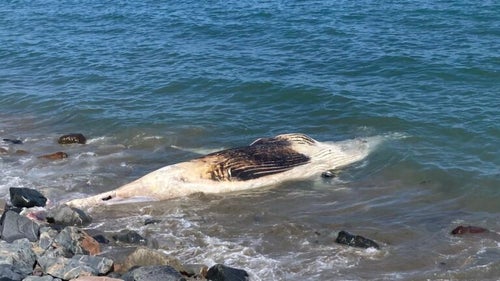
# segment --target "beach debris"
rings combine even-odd
[[[489,230],[485,228],[474,226],[464,226],[460,225],[452,230],[450,234],[455,235],[472,234],[485,233],[489,232]]]
[[[73,133],[71,134],[64,135],[60,137],[59,136],[58,143],[61,144],[85,144],[86,142],[86,138],[83,134],[79,133]]]
[[[231,267],[221,264],[216,264],[208,269],[206,276],[207,279],[213,281],[245,281],[250,279],[248,273],[244,270]]]
[[[10,195],[10,199],[13,206],[22,208],[23,207],[29,208],[37,206],[42,207],[46,206],[47,198],[37,190],[28,188],[18,187],[11,187],[9,190]]]
[[[345,231],[340,231],[335,241],[337,243],[347,245],[352,247],[365,248],[372,248],[379,249],[380,247],[377,243],[372,240],[371,240],[359,235],[354,235],[349,233]]]

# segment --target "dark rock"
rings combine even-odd
[[[206,275],[206,279],[208,280],[215,281],[245,281],[249,280],[249,276],[247,272],[245,270],[239,269],[234,268],[220,264],[216,264],[209,269]]]
[[[92,220],[90,216],[89,216],[83,211],[79,209],[67,206],[68,205],[60,205],[48,211],[47,216],[47,222],[61,225],[66,226],[81,226],[89,224]]]
[[[159,266],[150,266],[140,267],[133,270],[122,276],[121,278],[127,281],[185,281],[186,279],[177,271],[173,267],[167,266],[157,265]]]
[[[0,264],[0,281],[21,281],[25,275],[17,272],[15,267],[11,265],[5,264]]]
[[[92,236],[98,243],[103,244],[108,244],[110,242],[104,235],[100,234]]]
[[[10,243],[4,241],[0,241],[0,265],[6,265],[12,267],[14,272],[25,276],[31,274],[35,265],[36,259],[35,253],[33,252],[31,243],[26,239],[20,239]],[[3,268],[4,271],[8,269]]]
[[[144,247],[139,247],[133,252],[129,254],[123,263],[120,267],[120,272],[125,272],[135,267],[142,266],[163,265],[167,265],[172,267],[176,270],[180,272],[185,271],[180,261],[173,257],[166,255],[162,252]]]
[[[206,278],[208,268],[206,265],[202,264],[184,264],[183,266],[184,270],[180,271],[182,274],[190,277],[194,277],[199,279]]]
[[[80,144],[84,144],[86,143],[86,139],[84,135],[79,133],[75,133],[77,134],[70,134],[61,136],[58,140],[58,143],[61,144],[74,144],[72,143]]]
[[[334,171],[329,170],[324,172],[320,175],[324,178],[332,178],[336,177],[336,175]]]
[[[354,247],[364,248],[368,248],[373,247],[371,248],[380,249],[379,245],[375,242],[371,240],[358,235],[353,235],[345,231],[340,231],[335,241],[337,243],[346,245]]]
[[[20,140],[16,139],[12,139],[4,138],[3,141],[6,142],[14,144],[22,144],[24,143]]]
[[[487,233],[489,232],[489,230],[481,227],[473,226],[462,226],[460,225],[451,231],[451,234],[454,235],[470,234]]]
[[[36,223],[29,219],[25,217],[20,215],[14,211],[8,210],[2,216],[0,220],[0,228],[1,238],[7,242],[11,242],[18,239],[25,238],[33,242],[38,240],[39,232],[39,227]]]
[[[144,225],[155,224],[160,223],[161,221],[161,220],[149,218],[147,218],[144,223]]]
[[[10,199],[12,204],[17,207],[24,207],[29,208],[37,206],[44,207],[47,201],[47,198],[43,196],[40,192],[34,189],[26,188],[22,188],[12,187],[9,189],[10,195]]]
[[[135,231],[131,230],[123,230],[119,233],[112,236],[112,237],[115,241],[124,243],[133,244],[143,245],[147,245],[148,243],[147,239],[143,237]]]
[[[41,158],[51,160],[58,160],[63,159],[69,157],[67,156],[69,155],[64,152],[56,152],[54,153],[40,156],[37,158]]]

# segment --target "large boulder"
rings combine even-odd
[[[13,206],[22,208],[23,207],[29,208],[37,206],[44,207],[48,199],[38,191],[34,189],[26,188],[11,187],[9,190],[10,195],[10,199]]]
[[[79,209],[75,208],[63,204],[55,207],[55,208],[48,210],[46,220],[47,218],[47,222],[59,225],[66,226],[83,226],[89,224],[93,219],[83,211]]]
[[[29,240],[24,238],[24,239],[15,240],[13,243],[9,243],[5,241],[0,241],[0,264],[5,272],[9,271],[9,267],[12,272],[26,276],[32,273],[34,266],[36,262],[36,258],[35,254],[32,249],[32,245]]]
[[[119,269],[121,272],[125,272],[135,267],[142,266],[165,265],[171,266],[176,270],[180,272],[185,270],[179,260],[173,257],[167,255],[159,251],[151,249],[144,247],[140,247],[130,254],[129,254]]]
[[[104,257],[88,256],[76,255],[71,258],[59,257],[55,258],[46,256],[39,257],[38,261],[44,273],[66,280],[77,278],[81,276],[93,276],[102,275],[108,273],[112,267],[113,261]]]
[[[173,267],[162,265],[158,265],[156,266],[150,266],[140,267],[133,270],[122,276],[125,281],[185,281],[186,279],[177,271]]]

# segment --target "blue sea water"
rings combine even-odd
[[[55,202],[109,190],[165,165],[185,160],[207,151],[249,144],[256,138],[291,132],[303,132],[319,140],[339,140],[382,135],[387,141],[364,162],[345,170],[334,180],[313,179],[242,194],[190,198],[112,210],[100,218],[102,222],[112,218],[119,222],[116,227],[134,227],[158,240],[162,249],[189,262],[213,263],[221,262],[248,270],[254,280],[496,280],[500,274],[500,240],[487,236],[456,238],[448,234],[458,224],[483,226],[498,234],[500,230],[500,4],[496,1],[223,1],[114,1],[0,1],[0,137],[23,140],[22,146],[4,142],[0,156],[0,196],[8,198],[8,187],[21,186],[40,189]],[[345,230],[372,238],[384,245],[379,252],[348,249],[333,243],[334,233]],[[85,146],[59,146],[56,141],[61,134],[81,132],[90,140]],[[36,157],[57,151],[66,151],[70,158],[50,163]],[[139,226],[142,217],[153,214],[165,222],[159,226]],[[95,227],[111,230],[114,226],[96,223]]]

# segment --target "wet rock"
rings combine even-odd
[[[83,256],[77,255],[71,258],[60,257],[56,258],[44,256],[40,257],[38,261],[44,273],[65,280],[73,279],[82,276],[90,276],[106,274],[112,268],[113,261],[103,257]]]
[[[86,143],[86,139],[84,135],[80,133],[76,133],[74,134],[69,134],[61,136],[58,140],[58,143],[61,144],[84,144]]]
[[[63,159],[69,157],[67,156],[69,155],[64,152],[56,152],[54,153],[40,156],[37,158],[52,160],[58,160]]]
[[[118,233],[112,236],[113,239],[118,242],[132,244],[145,245],[149,244],[147,239],[143,237],[135,231],[131,230],[123,230]]]
[[[8,150],[2,147],[0,147],[0,154],[8,154]]]
[[[183,275],[200,279],[206,278],[207,272],[208,272],[208,268],[206,265],[202,264],[184,264],[183,266],[184,270],[180,271]]]
[[[16,139],[12,139],[4,138],[3,141],[8,143],[15,144],[23,144],[22,140]]]
[[[34,252],[33,252],[31,243],[27,239],[23,238],[15,241],[11,243],[4,241],[0,241],[0,265],[5,266],[11,266],[14,272],[25,276],[30,274],[33,270],[36,261],[36,257]],[[1,270],[9,270],[4,268]]]
[[[38,240],[39,232],[39,228],[38,224],[27,218],[11,210],[7,210],[2,216],[0,220],[0,235],[2,239],[8,242],[11,242],[18,239],[27,238],[28,240],[33,242]]]
[[[379,245],[375,242],[362,236],[356,235],[351,234],[345,231],[340,231],[335,241],[337,243],[346,245],[354,247],[365,248],[370,248],[380,249]]]
[[[98,242],[84,231],[76,227],[66,227],[55,237],[54,242],[57,246],[65,249],[74,255],[95,255],[100,253],[100,246]]]
[[[24,155],[29,154],[29,152],[25,150],[17,150],[16,149],[15,154],[20,155]]]
[[[481,227],[473,226],[464,226],[460,225],[451,231],[451,234],[454,235],[470,234],[487,233],[489,232],[489,230]]]
[[[24,207],[29,208],[37,206],[44,207],[47,201],[47,198],[41,194],[38,190],[27,188],[22,188],[12,187],[9,189],[10,195],[10,199],[12,204],[17,207]]]
[[[324,172],[320,175],[324,178],[332,178],[336,177],[336,173],[334,171],[330,170]]]
[[[140,267],[133,270],[122,276],[125,281],[185,281],[186,279],[177,271],[173,267],[161,265],[151,266]]]
[[[144,225],[155,224],[159,223],[162,221],[158,219],[147,218],[146,220],[145,218]]]
[[[91,217],[81,210],[76,208],[70,207],[66,205],[60,205],[48,211],[47,216],[47,222],[60,225],[67,226],[81,226],[89,224],[92,220]]]
[[[120,267],[120,272],[125,272],[135,267],[140,266],[165,265],[171,266],[176,270],[180,272],[185,270],[179,260],[173,257],[166,255],[162,252],[144,247],[138,247],[135,251],[128,255],[124,262]]]
[[[234,268],[220,264],[216,264],[209,269],[206,276],[206,280],[217,281],[245,281],[249,280],[249,275],[245,270]]]

